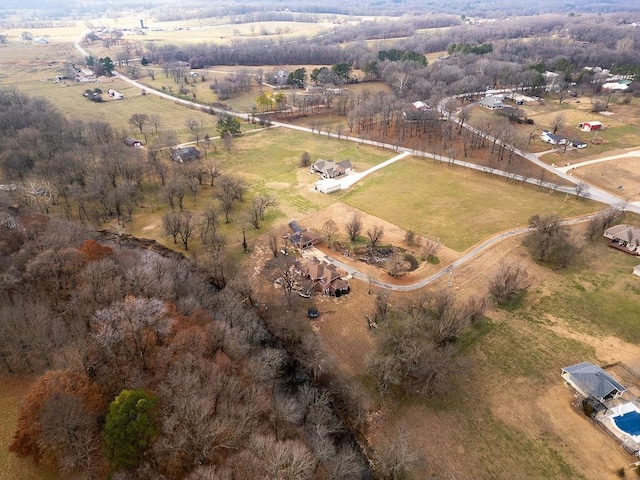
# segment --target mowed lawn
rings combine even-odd
[[[324,195],[312,189],[318,176],[299,166],[302,153],[308,151],[312,163],[320,158],[337,160],[350,159],[357,171],[362,171],[392,157],[395,153],[363,145],[356,147],[355,143],[333,139],[282,128],[270,128],[234,138],[231,152],[226,151],[218,141],[218,153],[210,153],[202,162],[218,161],[222,173],[240,176],[247,182],[248,190],[245,201],[235,205],[231,214],[232,224],[222,228],[237,237],[237,230],[242,223],[243,214],[249,207],[252,197],[258,193],[270,195],[277,200],[277,208],[270,210],[265,223],[268,228],[271,221],[283,216],[294,217],[318,210],[338,201],[343,194],[333,195]],[[167,238],[162,231],[162,215],[168,208],[165,201],[161,201],[160,211],[150,212],[148,208],[135,214],[133,221],[128,227],[133,234],[157,239],[168,245]],[[189,196],[185,197],[186,209],[202,211],[208,207],[219,206],[210,187],[202,186],[196,206]],[[266,231],[262,228],[258,233],[248,228],[249,236]],[[149,204],[151,200],[147,199],[142,203]],[[174,165],[177,170],[182,165]]]
[[[60,478],[47,469],[35,466],[31,460],[18,458],[7,450],[16,428],[16,423],[21,401],[32,382],[34,378],[8,375],[2,374],[0,378],[0,410],[1,414],[0,419],[0,480],[56,480]]]
[[[553,285],[547,285],[547,291],[540,297],[533,310],[535,316],[550,314],[562,317],[578,330],[594,336],[611,335],[633,344],[640,344],[640,282],[638,277],[632,275],[633,268],[639,263],[639,258],[610,248],[588,245],[578,258],[585,264],[564,271],[560,271],[561,275],[555,276]],[[640,225],[640,218],[636,215],[627,214],[626,222],[635,225]],[[598,238],[597,243],[605,244],[604,240]]]
[[[434,239],[457,251],[463,251],[480,241],[496,233],[527,224],[529,217],[535,214],[544,215],[554,213],[566,218],[598,210],[602,205],[561,193],[550,194],[548,190],[503,179],[458,167],[452,167],[426,159],[407,158],[377,172],[356,185],[352,191],[342,197],[345,203],[423,236]]]

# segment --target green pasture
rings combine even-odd
[[[581,263],[567,270],[560,271],[550,279],[551,284],[546,285],[548,291],[540,296],[539,300],[532,309],[533,315],[543,319],[546,313],[565,318],[577,330],[596,336],[612,335],[631,343],[640,343],[640,283],[637,277],[632,275],[633,268],[639,263],[637,257],[609,248],[604,238],[598,238],[583,248],[578,260]],[[640,221],[636,216],[630,223],[638,225]]]
[[[236,239],[240,227],[245,224],[243,215],[248,208],[252,197],[259,193],[273,196],[278,202],[277,208],[269,210],[264,225],[268,226],[283,215],[292,216],[307,214],[325,207],[339,200],[341,195],[324,195],[312,190],[318,176],[299,166],[301,154],[306,151],[310,154],[312,162],[320,158],[337,160],[350,159],[357,171],[362,171],[392,157],[394,153],[363,145],[356,147],[356,143],[341,141],[281,128],[272,128],[234,138],[230,154],[220,144],[216,153],[210,152],[201,163],[217,161],[223,174],[234,174],[244,178],[248,186],[245,202],[235,205],[231,214],[232,224],[222,227],[222,232]],[[146,208],[138,210],[128,228],[132,234],[156,239],[167,245],[170,240],[163,234],[161,218],[169,209],[162,197],[157,202],[148,192],[143,202]],[[202,211],[208,207],[217,205],[214,195],[214,190],[207,186],[202,186],[195,205],[190,195],[185,196],[185,210]],[[258,234],[264,233],[265,229],[255,232],[250,226],[247,230],[249,240]],[[184,166],[174,164],[176,171]]]
[[[192,141],[195,137],[186,124],[188,119],[196,119],[202,126],[201,139],[206,132],[211,136],[217,135],[216,129],[218,117],[195,110],[189,109],[151,94],[143,95],[142,90],[131,86],[114,78],[111,82],[72,84],[56,84],[51,81],[26,81],[16,85],[21,91],[30,96],[44,96],[53,104],[69,119],[81,119],[86,122],[99,120],[107,122],[120,131],[144,140],[138,129],[129,123],[130,115],[137,113],[160,116],[161,120],[159,131],[175,131],[180,141]],[[105,102],[98,103],[90,101],[83,96],[85,89],[101,88]],[[106,92],[110,89],[115,89],[125,96],[124,100],[110,100]],[[148,141],[152,140],[155,130],[152,125],[147,124],[144,129]]]
[[[366,178],[343,197],[343,201],[366,212],[424,236],[436,239],[454,250],[463,251],[480,241],[498,232],[526,225],[531,215],[556,213],[563,217],[571,217],[597,210],[600,206],[593,202],[560,193],[550,194],[548,190],[526,185],[458,167],[452,167],[424,159],[408,158],[397,162]]]

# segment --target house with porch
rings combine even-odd
[[[501,95],[495,95],[489,94],[479,101],[478,100],[478,105],[482,106],[491,110],[505,108],[506,106],[503,101],[504,97]]]
[[[177,162],[182,163],[195,160],[199,160],[201,155],[200,151],[194,147],[180,147],[171,149],[170,154],[171,159]]]
[[[568,385],[572,386],[578,393],[587,398],[591,397],[601,402],[603,402],[617,398],[626,392],[626,388],[600,367],[588,362],[583,362],[563,368],[561,371],[561,375]]]
[[[609,246],[613,247],[631,254],[640,256],[640,228],[634,226],[623,224],[616,225],[605,230],[604,237],[610,239]]]
[[[343,160],[339,162],[334,162],[331,160],[320,159],[309,167],[309,171],[312,173],[319,173],[324,178],[335,178],[349,173],[354,170],[350,160]]]

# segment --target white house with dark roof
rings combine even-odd
[[[592,397],[602,402],[620,397],[627,389],[617,381],[600,367],[588,362],[582,362],[577,364],[563,368],[561,374],[563,379],[584,397]]]
[[[559,135],[552,134],[552,133],[545,129],[540,137],[541,140],[547,143],[554,145],[563,145],[567,143],[567,139]]]
[[[479,101],[478,100],[478,105],[482,106],[489,109],[498,109],[505,108],[506,106],[503,101],[504,97],[500,95],[487,95]]]

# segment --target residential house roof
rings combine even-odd
[[[289,224],[290,229],[295,233],[302,232],[303,230],[297,222],[298,221],[292,220]]]
[[[637,247],[640,246],[640,228],[633,226],[624,224],[620,224],[611,227],[605,230],[605,236],[613,238],[622,240],[627,243]]]
[[[417,110],[430,110],[432,107],[426,103],[422,101],[417,101],[412,103],[413,108]]]
[[[293,233],[289,238],[292,244],[298,248],[306,248],[313,245],[320,243],[322,236],[312,230],[304,229],[297,223],[298,222],[294,220],[289,223],[289,226]]]
[[[137,147],[142,146],[142,142],[132,137],[126,137],[124,140],[125,145],[132,147]]]
[[[619,383],[599,366],[586,362],[582,362],[577,364],[563,368],[562,373],[563,378],[573,385],[579,392],[587,396],[592,396],[601,401],[617,397],[626,391],[625,387]]]
[[[544,141],[546,141],[553,144],[559,144],[566,143],[567,140],[563,137],[558,135],[552,134],[551,132],[547,131],[543,131],[541,138]]]
[[[506,106],[503,102],[503,98],[501,96],[491,95],[487,95],[477,103],[480,105],[492,109],[503,108]]]
[[[319,173],[326,178],[334,178],[345,174],[353,168],[350,160],[344,160],[337,162],[330,160],[320,159],[310,166],[309,171],[313,173]]]
[[[187,161],[196,160],[200,158],[200,151],[194,147],[179,147],[181,148],[171,149],[171,158],[175,161],[182,163]]]

